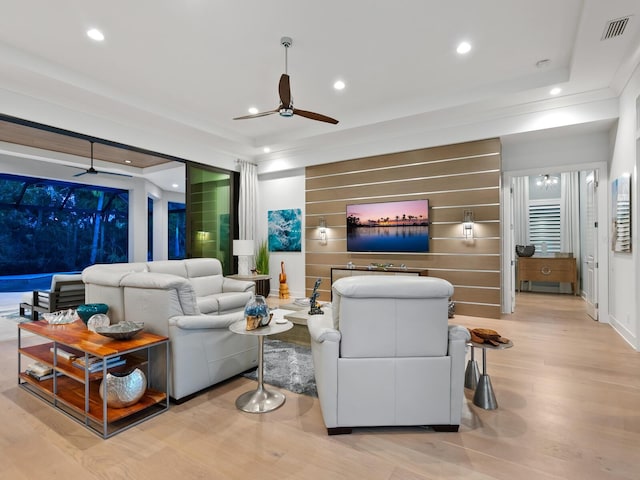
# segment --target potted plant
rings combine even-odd
[[[265,275],[269,274],[269,253],[268,244],[267,240],[263,240],[258,243],[257,248],[255,254],[255,259],[256,273],[258,274]]]

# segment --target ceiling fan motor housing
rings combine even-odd
[[[290,47],[292,44],[292,38],[290,37],[284,36],[282,37],[281,38],[281,45],[285,47],[286,48]]]

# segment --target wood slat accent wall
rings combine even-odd
[[[344,266],[350,261],[359,266],[380,263],[404,264],[411,268],[427,269],[429,276],[444,278],[454,284],[455,292],[456,312],[465,315],[499,318],[501,295],[500,178],[501,164],[501,145],[498,138],[325,164],[306,168],[306,228],[305,235],[306,257],[306,291],[308,296],[317,278],[321,276],[320,299],[329,301],[330,297],[330,268]],[[430,203],[430,252],[423,254],[354,253],[346,251],[346,205],[350,204],[408,200],[428,199]],[[462,228],[463,212],[466,208],[472,210],[474,215],[474,239],[464,239]],[[322,244],[318,227],[320,218],[325,218],[327,226],[327,243]]]

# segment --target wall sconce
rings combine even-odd
[[[320,242],[323,246],[327,243],[326,222],[325,218],[321,217],[319,222],[320,238]]]
[[[201,242],[207,241],[209,239],[210,233],[211,232],[205,231],[197,231],[196,234],[196,239]]]
[[[233,240],[233,255],[238,257],[238,275],[249,276],[249,257],[254,254],[254,240]]]
[[[463,210],[463,235],[465,239],[473,239],[473,232],[474,218],[472,210]]]

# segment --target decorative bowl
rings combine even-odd
[[[76,310],[77,315],[82,319],[85,325],[91,317],[96,314],[106,314],[109,308],[107,304],[101,303],[94,303],[88,304],[79,305]]]
[[[518,256],[523,257],[530,257],[534,255],[535,251],[535,245],[516,245],[516,252]]]
[[[95,328],[95,332],[101,335],[118,340],[125,340],[133,337],[143,330],[144,326],[144,323],[139,323],[128,321],[121,321],[123,322],[107,326],[99,326]]]
[[[110,325],[110,321],[109,317],[105,314],[98,314],[92,315],[89,319],[86,324],[88,329],[95,332],[97,327],[106,327]]]
[[[50,324],[66,324],[71,323],[77,320],[76,312],[72,309],[68,309],[68,310],[52,312],[51,313],[47,312],[43,313],[42,316],[45,321]]]
[[[105,384],[106,388],[107,405],[112,408],[123,408],[137,403],[145,393],[147,384],[145,374],[137,368],[131,371],[122,373],[109,372],[99,386],[99,393],[101,398],[104,398]]]

